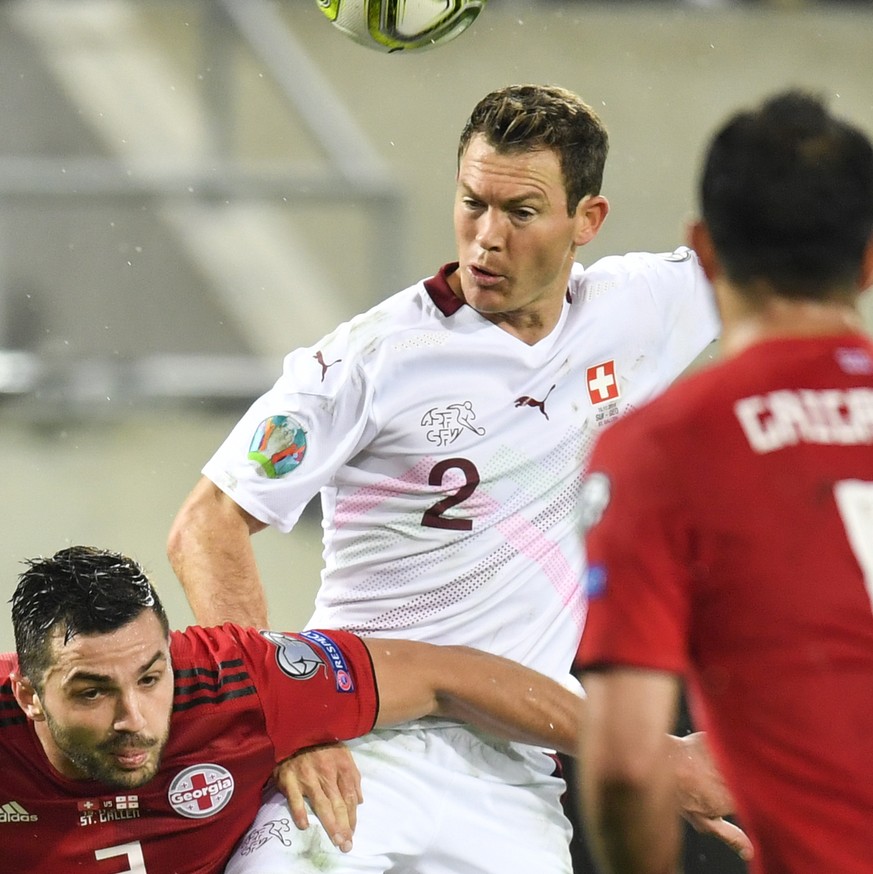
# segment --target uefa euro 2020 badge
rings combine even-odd
[[[301,464],[307,448],[306,434],[298,421],[287,415],[273,415],[261,422],[256,430],[251,442],[247,457],[256,464],[260,473],[269,478],[279,478],[291,472]]]

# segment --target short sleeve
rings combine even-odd
[[[247,512],[283,533],[291,530],[308,502],[345,462],[354,455],[366,434],[372,394],[362,367],[358,366],[358,355],[347,341],[347,327],[343,326],[315,347],[295,350],[286,357],[282,374],[273,387],[253,403],[201,471]]]
[[[272,741],[277,762],[306,746],[345,740],[365,734],[373,728],[378,711],[378,700],[372,665],[368,651],[362,641],[354,635],[338,630],[325,631],[313,630],[298,633],[265,631],[237,628],[242,650],[259,695],[268,733]]]

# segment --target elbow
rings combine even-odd
[[[658,759],[644,754],[638,749],[629,749],[601,759],[594,765],[597,783],[601,790],[615,796],[636,792],[652,784],[659,776],[662,762]]]
[[[218,529],[222,528],[220,514],[223,501],[227,500],[214,484],[202,476],[180,507],[170,527],[166,543],[166,553],[172,567],[178,572],[188,557],[201,546],[208,543]]]
[[[581,763],[583,779],[586,785],[586,793],[599,810],[621,810],[633,799],[643,797],[655,787],[663,786],[665,779],[664,761],[643,752],[643,744],[603,746],[592,744],[583,754]]]

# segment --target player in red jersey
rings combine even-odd
[[[675,871],[678,838],[670,775],[658,761],[662,735],[672,725],[682,677],[755,847],[754,870],[771,874],[872,874],[873,863],[873,342],[862,330],[857,297],[873,280],[873,148],[862,132],[835,117],[813,96],[791,90],[731,119],[713,139],[701,183],[702,219],[691,228],[692,242],[713,284],[723,323],[724,361],[678,383],[657,400],[614,425],[597,445],[584,488],[590,609],[578,659],[589,698],[580,772],[591,832],[608,872]]]
[[[544,676],[507,660],[470,649],[384,639],[366,641],[342,631],[283,634],[231,625],[170,632],[162,605],[139,565],[121,554],[74,546],[48,559],[33,560],[20,579],[11,603],[17,657],[0,657],[0,834],[6,851],[0,864],[3,874],[80,871],[86,874],[218,874],[260,807],[262,788],[276,762],[306,746],[360,736],[375,727],[429,715],[463,719],[498,737],[571,750],[579,727],[580,698]],[[253,850],[259,840],[312,841],[318,834],[296,832],[289,818],[268,823],[246,837]]]

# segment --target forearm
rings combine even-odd
[[[589,786],[582,799],[591,850],[601,869],[609,874],[672,874],[677,871],[680,851],[680,829],[672,784],[669,780],[659,786],[603,781],[594,788]]]
[[[251,533],[264,526],[246,514],[207,480],[201,480],[181,508],[170,531],[167,548],[168,558],[184,590],[198,623],[207,626],[230,621],[262,628],[268,626],[266,602],[250,539]]]
[[[669,874],[677,869],[681,835],[676,796],[675,739],[667,733],[674,720],[678,681],[669,673],[617,668],[612,670],[587,674],[582,678],[589,697],[579,744],[580,753],[578,774],[583,816],[592,851],[604,871],[610,874]]]
[[[435,646],[421,643],[368,639],[366,643],[373,656],[380,693],[379,725],[390,725],[429,715],[448,717],[467,722],[499,738],[555,749],[575,755],[585,700],[549,678],[509,660],[466,647]]]

